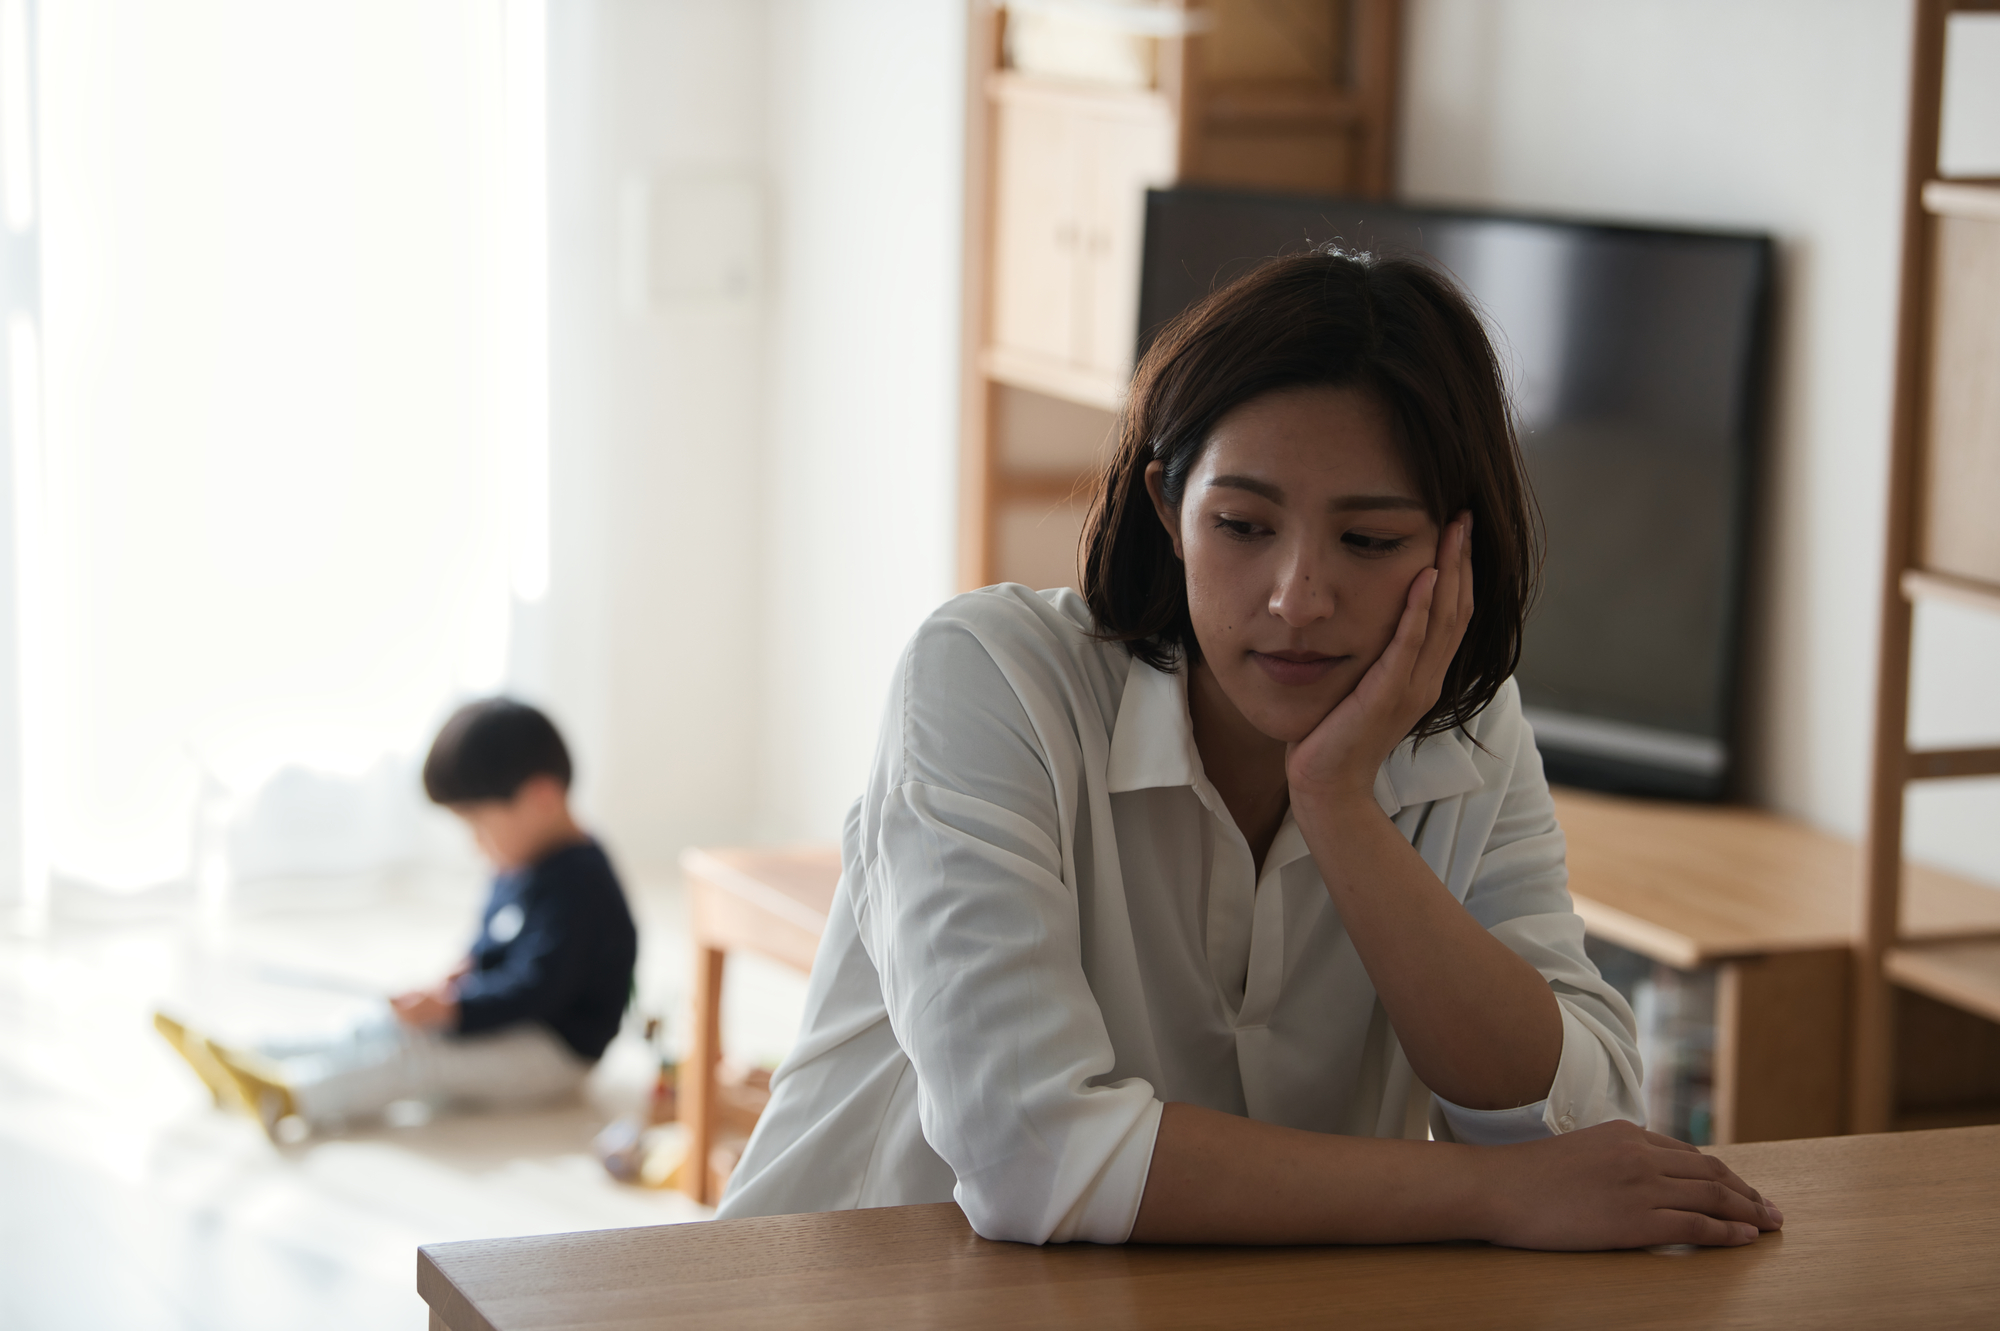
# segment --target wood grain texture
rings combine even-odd
[[[1995,521],[1994,504],[2000,493],[2000,362],[2000,210],[1990,217],[1944,216],[1933,219],[1934,284],[1928,345],[1929,377],[1918,554],[1923,568],[1980,582],[2000,584],[2000,521]]]
[[[690,1045],[680,1071],[679,1101],[688,1136],[690,1166],[682,1171],[682,1191],[697,1203],[712,1205],[717,1199],[707,1166],[717,1129],[717,1067],[721,1059],[721,998],[727,951],[739,949],[753,950],[803,971],[810,970],[841,875],[840,851],[834,846],[814,845],[789,848],[693,848],[682,853],[681,864],[688,892],[695,951]]]
[[[680,858],[699,946],[725,949],[748,948],[805,971],[809,970],[841,873],[838,847],[817,845],[785,849],[689,849]]]
[[[1971,1115],[1956,1122],[1910,1123],[1922,1127],[1962,1126],[1977,1123],[2000,1123],[2000,1022],[1900,985],[1896,989],[1898,1074],[1897,1099],[1898,1122],[1930,1115]]]
[[[1882,573],[1878,594],[1877,670],[1870,742],[1869,792],[1864,835],[1863,891],[1856,904],[1850,1047],[1849,1126],[1869,1133],[1889,1128],[1893,1112],[1893,1000],[1881,960],[1900,932],[1912,606],[1902,590],[1919,541],[1915,516],[1925,424],[1932,227],[1920,196],[1938,166],[1945,37],[1950,0],[1915,0],[1910,9],[1911,31],[1897,328]]]
[[[979,365],[977,356],[989,325],[992,290],[991,264],[971,259],[989,254],[994,220],[991,164],[993,157],[993,124],[984,79],[1000,62],[1002,14],[995,5],[968,4],[964,99],[965,131],[962,252],[967,258],[961,269],[960,353],[959,530],[958,569],[959,591],[985,586],[992,553],[985,495],[995,466],[993,439],[995,405],[993,387]]]
[[[1934,180],[1923,185],[1922,198],[1924,208],[1934,216],[1950,216],[1977,220],[2000,221],[2000,184]]]
[[[1988,613],[2000,613],[2000,584],[1986,583],[1918,570],[1908,570],[1901,576],[1900,585],[1904,597],[1912,602],[1925,599],[1937,600]]]
[[[1885,969],[1890,979],[1909,988],[1954,1005],[1989,1021],[2000,1022],[2000,940],[1892,948],[1885,957]]]
[[[418,1291],[453,1331],[643,1331],[648,1328],[891,1328],[1039,1326],[1140,1327],[1355,1325],[1558,1328],[1736,1326],[1991,1328],[2000,1316],[2000,1127],[1724,1147],[1715,1152],[1785,1210],[1788,1228],[1745,1248],[1707,1250],[1676,1257],[1637,1253],[1534,1254],[1469,1243],[1386,1247],[1259,1249],[1011,1245],[978,1239],[952,1204],[434,1245],[418,1250]]]
[[[690,1018],[691,1039],[677,1076],[677,1098],[680,1116],[687,1133],[689,1167],[682,1171],[681,1191],[697,1204],[713,1205],[706,1163],[716,1140],[717,1114],[717,1069],[721,1058],[720,1035],[720,1013],[726,953],[697,941]]]
[[[1589,932],[1668,964],[1686,969],[1734,957],[1851,947],[1855,939],[1861,860],[1853,843],[1764,811],[1744,807],[1666,803],[1562,789],[1555,792],[1557,818],[1566,834],[1571,894]],[[2000,892],[1925,865],[1906,865],[1903,937],[1920,940],[2000,934]]]
[[[1714,1130],[1717,1143],[1755,1142],[1836,1135],[1844,1130],[1850,949],[1841,948],[1806,952],[1781,952],[1729,962],[1721,970],[1717,999],[1714,1099]]]
[[[1003,384],[1113,413],[1121,407],[1130,376],[1142,238],[1139,217],[1145,185],[1207,182],[1261,189],[1386,196],[1393,172],[1402,0],[1175,0],[1174,6],[1202,11],[1190,33],[1158,40],[1154,88],[1111,87],[1017,72],[1005,67],[1002,7],[989,0],[967,0],[968,42],[964,336],[961,349],[960,587],[969,590],[1012,575],[1002,554],[1027,569],[1071,569],[1076,559],[1071,524],[1040,524],[1029,555],[1000,549],[1009,478],[994,445],[994,385]]]
[[[2000,747],[1983,747],[1913,751],[1908,756],[1907,776],[1911,779],[1942,779],[2000,774]]]
[[[1848,1045],[1848,1128],[1863,1132],[1887,1129],[1896,1108],[1896,1002],[1888,974],[1888,954],[1908,934],[1904,861],[1904,786],[1910,774],[1910,636],[1913,576],[1921,565],[1970,586],[2000,582],[2000,543],[1993,539],[1990,512],[2000,481],[2000,399],[1991,389],[2000,332],[1991,304],[2000,282],[2000,225],[1992,220],[1994,195],[1974,184],[1937,181],[1947,27],[1955,0],[1915,0],[1910,9],[1910,71],[1896,324],[1896,394],[1890,417],[1890,457],[1870,759],[1862,896],[1858,902]]]

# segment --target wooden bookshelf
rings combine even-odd
[[[1390,190],[1401,0],[1162,0],[1148,11],[1164,35],[1146,37],[1140,77],[1118,84],[1021,68],[1008,54],[1007,26],[1047,12],[972,0],[969,11],[960,583],[968,588],[1015,580],[1040,588],[1075,584],[1077,549],[1093,480],[1107,455],[1135,356],[1145,190],[1194,183],[1281,192],[1383,196]],[[1104,21],[1108,7],[1078,4],[1076,13]]]
[[[1856,904],[1856,950],[1849,1075],[1850,1127],[1857,1131],[1880,1131],[1895,1122],[1898,1100],[1901,991],[1915,993],[1984,1018],[2000,1015],[2000,940],[1926,945],[1903,853],[1906,788],[1911,781],[2000,775],[2000,746],[1918,751],[1908,741],[1914,605],[1929,598],[2000,614],[2000,523],[1993,520],[2000,479],[2000,321],[2000,179],[1938,179],[1946,44],[1952,12],[2000,9],[1995,0],[1915,0],[1913,26],[1895,382],[1868,821],[1864,871],[1866,887]]]

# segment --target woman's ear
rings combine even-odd
[[[1176,558],[1185,562],[1179,510],[1169,505],[1164,496],[1164,463],[1156,460],[1148,464],[1145,474],[1146,487],[1159,520],[1169,535]]]

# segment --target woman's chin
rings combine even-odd
[[[1300,742],[1309,736],[1346,695],[1347,690],[1340,690],[1334,695],[1305,700],[1294,697],[1277,700],[1260,699],[1254,709],[1246,709],[1246,717],[1257,730],[1271,739],[1288,744]]]

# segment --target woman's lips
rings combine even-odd
[[[1313,684],[1323,679],[1334,669],[1346,661],[1348,657],[1291,651],[1272,653],[1252,651],[1250,655],[1267,676],[1280,685],[1297,686]]]

